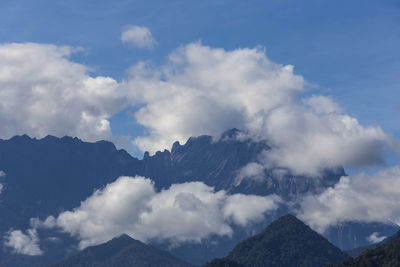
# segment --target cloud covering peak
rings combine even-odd
[[[112,139],[110,118],[128,106],[138,108],[133,114],[137,124],[144,128],[144,134],[135,138],[133,142],[140,150],[154,152],[168,148],[176,141],[183,143],[191,136],[206,134],[216,137],[228,129],[235,128],[243,130],[250,138],[266,140],[272,149],[264,152],[257,164],[270,168],[290,169],[292,173],[318,176],[322,170],[340,165],[351,166],[369,166],[383,163],[385,150],[400,151],[399,141],[383,131],[379,126],[363,126],[354,118],[344,113],[333,100],[325,96],[304,96],[305,82],[302,76],[295,74],[293,65],[282,65],[272,62],[261,47],[236,49],[230,51],[220,48],[213,48],[195,42],[179,47],[170,54],[165,64],[157,67],[148,62],[139,62],[129,70],[125,81],[119,82],[109,77],[91,77],[86,66],[71,61],[70,56],[75,50],[70,47],[30,43],[18,44],[0,44],[0,138],[8,138],[17,134],[28,134],[35,137],[72,135],[87,140]]]
[[[269,60],[263,48],[227,50],[204,46],[200,43],[191,43],[176,50],[170,55],[166,64],[160,67],[155,67],[141,62],[131,69],[131,77],[126,84],[131,90],[134,101],[142,107],[134,114],[138,123],[145,127],[149,134],[135,139],[135,144],[143,150],[155,151],[169,146],[176,140],[183,142],[189,137],[204,134],[218,136],[227,129],[236,128],[243,130],[253,138],[267,140],[272,149],[265,152],[260,163],[267,167],[278,167],[290,169],[293,173],[318,176],[323,169],[332,168],[341,165],[359,166],[379,164],[383,162],[383,152],[388,149],[397,150],[400,143],[377,126],[364,127],[354,118],[343,113],[339,106],[329,97],[321,96],[302,97],[305,82],[301,76],[295,74],[291,65],[280,65]]]

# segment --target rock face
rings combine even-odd
[[[78,254],[71,257],[56,264],[52,265],[52,267],[86,266],[101,267],[109,266],[118,267],[131,267],[129,266],[146,267],[156,266],[165,267],[191,267],[192,265],[183,261],[178,259],[169,253],[147,245],[124,234],[109,241],[103,244],[86,248]]]
[[[260,233],[239,243],[228,255],[225,259],[247,266],[261,267],[264,266],[302,266],[306,267],[321,266],[331,263],[339,262],[349,257],[323,237],[312,230],[302,222],[292,215],[285,215],[272,223],[264,230]],[[214,261],[208,266],[217,266]]]
[[[209,185],[213,186],[218,190],[223,189],[233,193],[241,193],[265,195],[274,193],[279,195],[284,198],[289,198],[293,196],[316,191],[322,188],[333,185],[345,174],[343,168],[339,167],[333,170],[326,170],[320,179],[313,178],[302,176],[296,176],[288,173],[280,177],[272,174],[274,170],[264,170],[262,174],[263,178],[259,181],[252,179],[244,179],[239,185],[237,181],[240,169],[250,163],[257,162],[261,152],[266,151],[270,149],[266,141],[255,142],[249,139],[243,139],[239,137],[240,131],[235,128],[224,133],[219,140],[213,140],[211,136],[190,137],[186,144],[180,145],[177,141],[173,145],[171,151],[158,152],[153,156],[145,156],[142,162],[143,166],[142,175],[152,178],[158,187],[167,187],[174,183],[181,183],[191,181],[202,181]]]

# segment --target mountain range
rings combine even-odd
[[[224,190],[230,193],[236,193],[262,195],[275,194],[286,200],[291,200],[298,196],[317,192],[335,184],[345,173],[343,167],[338,167],[333,170],[325,170],[323,176],[318,179],[294,175],[288,172],[282,177],[274,177],[272,168],[264,170],[265,179],[258,181],[244,179],[239,185],[237,179],[239,171],[249,163],[257,162],[261,152],[270,149],[268,142],[239,138],[240,131],[233,129],[224,133],[217,139],[210,136],[191,137],[184,145],[175,142],[170,150],[159,151],[152,155],[145,153],[142,159],[138,159],[121,149],[117,149],[113,143],[106,141],[91,143],[70,137],[57,138],[51,135],[41,139],[31,138],[27,135],[17,136],[7,140],[0,140],[0,170],[6,175],[0,178],[2,188],[0,196],[0,234],[3,238],[10,229],[29,229],[31,218],[45,218],[76,207],[96,190],[114,181],[121,176],[143,176],[152,179],[157,190],[165,189],[173,184],[194,181],[201,181],[217,190]],[[207,241],[203,244],[188,244],[178,247],[171,247],[167,244],[151,244],[159,249],[169,249],[172,254],[194,264],[200,264],[217,257],[222,257],[232,249],[237,242],[249,236],[247,231],[237,231],[233,237]],[[1,242],[0,262],[27,262],[52,263],[76,253],[77,240],[64,233],[59,233],[59,240],[56,244],[49,239],[41,239],[41,245],[47,253],[39,257],[15,255]],[[354,248],[355,240],[361,245],[367,244],[363,239],[371,233],[370,225],[343,225],[328,232],[328,239],[343,249]],[[270,217],[254,229],[259,231],[270,223],[274,218]],[[279,209],[277,216],[286,213],[287,209]],[[389,227],[386,232],[394,232],[394,228]]]

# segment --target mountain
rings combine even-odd
[[[399,231],[391,237],[387,239],[384,243],[379,245],[373,249],[368,249],[363,253],[359,256],[355,258],[351,258],[341,263],[337,264],[327,265],[330,267],[345,267],[379,266],[385,267],[400,266],[400,231]]]
[[[347,255],[309,227],[292,215],[285,215],[272,223],[260,233],[241,242],[229,253],[226,259],[247,266],[304,266],[310,267],[317,266],[323,266],[330,263],[340,262],[348,257]],[[216,262],[212,262],[207,266],[218,266]]]
[[[216,259],[211,262],[206,264],[204,267],[244,267],[246,266],[235,261],[228,259],[224,258],[222,259]]]
[[[334,185],[345,173],[343,168],[339,167],[332,170],[326,170],[320,179],[290,174],[290,172],[279,178],[272,174],[273,169],[265,170],[264,175],[266,179],[258,182],[253,180],[244,180],[239,185],[237,182],[238,171],[249,163],[256,162],[262,151],[269,150],[270,148],[266,141],[254,141],[251,139],[240,138],[242,132],[236,129],[232,129],[222,134],[218,140],[213,140],[213,137],[205,135],[197,137],[191,137],[184,145],[180,145],[179,142],[175,142],[172,147],[171,151],[166,150],[162,152],[158,152],[150,157],[146,152],[143,161],[143,175],[152,178],[158,187],[167,187],[174,183],[181,183],[191,181],[202,181],[208,185],[213,186],[218,190],[223,189],[232,193],[240,193],[266,195],[274,193],[286,199],[294,196],[312,192]]]
[[[117,150],[112,143],[104,141],[93,143],[84,142],[76,138],[67,137],[59,138],[49,136],[38,140],[25,135],[14,137],[8,140],[0,140],[0,170],[6,173],[2,183],[4,187],[0,196],[0,233],[7,231],[11,228],[18,229],[29,227],[29,218],[34,217],[43,217],[79,206],[80,202],[92,194],[94,189],[102,187],[108,183],[112,182],[120,175],[135,174],[139,160],[133,158],[123,150]]]
[[[124,234],[103,244],[86,248],[76,255],[51,266],[54,267],[86,266],[99,267],[106,266],[121,267],[135,266],[140,267],[149,267],[153,266],[164,267],[187,267],[194,266],[190,264],[178,259],[169,253],[152,247],[132,238],[125,234]]]
[[[231,192],[235,192],[264,195],[274,193],[286,198],[293,195],[302,194],[332,185],[344,174],[343,167],[333,171],[326,171],[326,176],[321,179],[316,179],[298,176],[288,175],[282,179],[275,178],[266,171],[267,180],[260,182],[245,181],[237,187],[235,181],[238,171],[248,163],[256,161],[261,151],[269,148],[265,142],[258,142],[236,138],[239,131],[234,129],[223,134],[219,140],[212,140],[211,136],[192,137],[183,145],[175,142],[170,151],[157,152],[151,157],[146,152],[144,158],[140,160],[131,156],[124,150],[117,150],[112,142],[102,141],[92,143],[84,142],[76,138],[67,137],[59,138],[52,136],[48,136],[42,139],[31,138],[26,135],[14,137],[8,140],[0,140],[0,171],[6,172],[6,177],[1,178],[3,188],[0,198],[0,213],[5,215],[0,218],[0,233],[7,231],[12,227],[19,229],[28,227],[30,217],[43,217],[79,206],[80,202],[92,194],[94,190],[102,187],[123,175],[132,176],[139,175],[151,178],[158,189],[169,187],[172,183],[180,183],[192,181],[202,181],[208,185],[213,186],[218,190],[223,189]]]
[[[267,141],[255,141],[243,138],[239,130],[233,129],[226,132],[219,138],[208,136],[191,137],[185,144],[174,143],[171,150],[158,151],[153,155],[145,153],[143,159],[134,158],[124,150],[118,150],[111,142],[103,141],[91,143],[82,141],[77,138],[48,136],[41,139],[31,138],[27,135],[17,136],[7,140],[0,140],[0,170],[7,175],[0,178],[3,189],[0,195],[0,254],[0,263],[10,251],[1,239],[11,229],[26,229],[30,227],[30,217],[43,219],[50,215],[56,215],[63,211],[72,209],[78,206],[97,189],[115,181],[120,176],[132,176],[141,175],[152,179],[157,189],[168,188],[171,184],[193,181],[202,181],[208,185],[234,193],[266,195],[273,193],[290,200],[299,195],[316,192],[333,185],[345,174],[343,168],[339,167],[334,170],[326,170],[323,176],[318,179],[288,174],[278,178],[273,175],[273,169],[264,170],[265,179],[261,181],[245,179],[239,184],[236,180],[241,169],[248,164],[257,161],[261,152],[270,149]],[[210,240],[208,244],[192,244],[170,249],[174,254],[196,263],[203,263],[207,260],[224,255],[233,248],[235,243],[247,237],[248,233],[244,232],[231,238],[217,241]],[[64,257],[59,249],[74,250],[75,244],[73,238],[65,241],[65,235],[58,244],[52,243],[53,236],[46,237],[45,233],[40,233],[41,239],[40,243],[47,256],[46,263],[51,263]],[[266,226],[273,218],[268,218],[258,229]],[[153,244],[162,249],[167,248],[166,244]],[[13,259],[18,257],[11,255]],[[51,257],[47,255],[51,252]]]

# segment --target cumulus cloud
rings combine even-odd
[[[157,43],[153,37],[152,33],[151,32],[147,27],[141,26],[132,25],[128,25],[123,28],[123,30],[121,36],[121,41],[126,44],[131,44],[139,48],[150,48],[154,47]]]
[[[264,130],[264,136],[270,141],[273,146],[272,150],[264,152],[264,163],[268,166],[274,166],[287,167],[296,174],[318,175],[325,168],[333,168],[337,166],[343,165],[360,167],[381,164],[384,160],[383,153],[388,149],[397,150],[398,142],[391,136],[383,132],[381,128],[376,126],[364,127],[354,118],[350,116],[336,112],[328,112],[317,107],[318,113],[314,109],[315,105],[311,109],[298,105],[286,105],[271,111],[266,118]]]
[[[400,223],[400,207],[398,204],[400,200],[400,190],[400,167],[396,167],[384,169],[374,174],[369,175],[365,174],[360,174],[343,177],[340,180],[333,188],[329,188],[320,194],[307,196],[300,201],[300,208],[297,212],[298,217],[309,224],[312,228],[322,233],[330,227],[343,222],[375,222],[386,223],[391,222]]]
[[[91,77],[86,66],[72,62],[69,58],[74,49],[69,47],[29,43],[0,45],[0,138],[8,138],[17,134],[28,134],[37,138],[51,134],[57,136],[69,135],[92,141],[100,139],[112,139],[109,118],[129,105],[139,108],[134,114],[136,122],[144,128],[145,135],[135,138],[134,143],[140,150],[154,152],[168,148],[176,141],[183,143],[191,136],[206,134],[216,137],[229,128],[239,128],[256,140],[267,140],[271,148],[262,155],[257,163],[267,168],[290,169],[293,173],[318,176],[324,168],[333,168],[339,165],[360,166],[382,164],[386,150],[400,151],[400,143],[377,126],[363,126],[354,118],[345,114],[335,102],[324,96],[301,97],[306,83],[301,76],[294,73],[293,66],[277,64],[268,59],[263,48],[246,48],[229,51],[205,46],[200,43],[184,45],[172,52],[163,66],[155,66],[145,62],[140,62],[130,69],[128,78],[120,83],[109,77]],[[143,45],[155,42],[147,28],[129,25],[120,37],[127,42],[136,42]],[[253,178],[262,177],[253,174]]]
[[[383,163],[383,152],[387,149],[397,150],[400,143],[377,126],[364,127],[354,118],[343,113],[339,106],[328,97],[322,96],[302,97],[305,82],[301,76],[295,74],[291,65],[280,65],[269,60],[262,48],[227,50],[207,47],[199,43],[192,43],[181,47],[173,52],[164,66],[157,67],[141,62],[131,69],[131,77],[126,84],[131,90],[133,99],[142,107],[135,113],[136,121],[147,129],[149,135],[136,138],[135,142],[139,148],[152,152],[169,147],[176,139],[184,143],[192,135],[209,134],[217,137],[225,130],[236,127],[245,131],[254,138],[267,140],[272,148],[264,154],[264,160],[258,162],[266,167],[277,167],[288,168],[295,174],[304,174],[316,176],[325,168],[333,168],[339,165],[362,166]]]
[[[283,103],[291,102],[295,95],[303,89],[303,77],[293,74],[293,66],[283,66],[272,62],[266,57],[263,49],[240,49],[229,51],[207,47],[197,43],[192,43],[178,49],[171,54],[166,65],[155,69],[148,64],[140,63],[131,69],[131,77],[127,84],[134,91],[133,98],[143,106],[135,115],[137,121],[147,129],[150,135],[136,139],[136,144],[143,150],[154,152],[159,149],[170,146],[176,139],[184,143],[188,137],[203,134],[208,134],[217,136],[228,129],[235,127],[241,129],[257,128],[264,112],[275,108]]]
[[[37,256],[43,254],[39,246],[39,238],[36,229],[29,229],[26,234],[19,230],[12,231],[8,233],[5,237],[5,243],[4,241],[5,246],[12,248],[14,253],[22,254],[32,256]]]
[[[88,67],[75,63],[69,60],[70,55],[76,50],[70,47],[31,43],[18,44],[11,43],[0,45],[0,122],[2,126],[0,130],[0,138],[7,138],[19,134],[27,134],[37,137],[41,137],[51,134],[57,136],[70,135],[93,141],[101,139],[108,139],[112,136],[108,119],[123,107],[124,98],[118,90],[118,84],[114,79],[107,77],[92,77],[88,75]]]
[[[178,245],[183,242],[200,242],[205,238],[213,235],[224,236],[231,236],[233,232],[231,225],[235,224],[244,227],[263,219],[265,214],[276,210],[281,201],[279,197],[273,195],[265,197],[241,195],[242,194],[229,195],[224,191],[215,192],[213,188],[199,182],[195,182],[173,185],[168,189],[156,192],[151,180],[141,177],[120,177],[118,180],[97,191],[72,211],[66,211],[55,217],[50,216],[44,222],[34,219],[30,222],[34,229],[38,227],[59,228],[68,233],[79,238],[81,248],[101,243],[121,234],[126,233],[142,241],[166,241],[173,245]]]
[[[368,238],[367,236],[367,241],[371,243],[372,244],[378,243],[383,241],[383,240],[387,238],[386,236],[380,236],[378,232],[376,232],[372,233]]]

